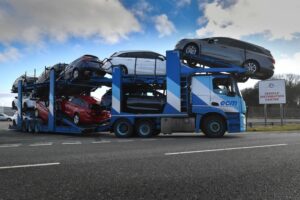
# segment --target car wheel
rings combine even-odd
[[[7,121],[12,121],[12,119],[8,118]]]
[[[80,118],[78,114],[75,114],[73,118],[73,120],[74,124],[78,125],[80,121]]]
[[[72,73],[72,77],[74,80],[79,79],[80,73],[79,75],[79,70],[78,69],[74,69]]]
[[[128,74],[128,70],[126,66],[124,65],[120,65],[122,72],[123,75],[127,75]]]
[[[193,43],[188,43],[183,49],[183,53],[189,55],[198,55],[199,53],[199,48],[197,44]]]
[[[119,119],[121,120],[117,120],[114,124],[114,128],[113,126],[114,132],[116,137],[125,138],[131,137],[133,133],[133,127],[129,120],[125,119]]]
[[[199,55],[199,47],[194,43],[190,43],[186,45],[183,49],[184,56],[185,55]],[[192,59],[188,58],[186,61],[189,66],[191,67],[195,67],[197,64],[197,62]]]
[[[243,66],[246,70],[246,74],[253,75],[259,71],[259,65],[256,61],[252,60],[248,60],[244,62]]]
[[[205,117],[202,121],[202,126],[201,128],[203,132],[207,137],[212,138],[216,138],[221,137],[225,134],[226,130],[226,123],[225,121],[221,116],[217,115],[212,115]]]

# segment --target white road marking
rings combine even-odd
[[[146,139],[140,139],[140,141],[153,141],[158,140],[153,138],[148,138]]]
[[[2,144],[1,146],[0,144],[0,148],[14,147],[18,147],[22,145],[20,144]]]
[[[58,162],[54,162],[56,163],[48,163],[32,164],[22,165],[8,166],[4,166],[0,167],[0,171],[2,169],[7,169],[22,168],[36,167],[49,166],[56,165],[60,165],[60,163]]]
[[[117,140],[117,142],[121,143],[132,142],[136,140],[123,139],[119,139],[121,140]]]
[[[99,141],[94,141],[90,143],[96,144],[107,143],[111,143],[111,141],[106,140],[103,140]]]
[[[53,142],[45,142],[43,143],[38,143],[30,144],[29,146],[35,147],[36,146],[49,146],[53,144]]]
[[[289,144],[272,144],[270,145],[253,146],[241,147],[226,148],[218,149],[213,149],[203,150],[193,151],[177,152],[169,153],[165,153],[165,155],[176,155],[185,154],[200,153],[213,152],[224,151],[239,150],[246,149],[263,148],[276,147],[281,146],[285,146]]]
[[[65,142],[61,143],[64,145],[70,145],[79,144],[83,144],[79,141],[76,141],[72,142]]]

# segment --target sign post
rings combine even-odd
[[[259,84],[259,104],[264,104],[265,125],[266,126],[267,124],[267,104],[280,104],[280,113],[281,125],[283,125],[284,112],[283,111],[283,106],[286,102],[286,92],[285,81],[281,79],[277,79],[279,80],[274,80],[260,81]]]

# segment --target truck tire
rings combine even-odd
[[[33,121],[29,121],[28,124],[28,132],[30,133],[34,133],[34,122]]]
[[[22,132],[27,132],[27,130],[26,121],[24,119],[22,122],[22,125],[21,129],[22,127]]]
[[[202,128],[201,128],[203,132],[206,136],[206,137],[213,138],[217,138],[221,137],[225,134],[226,130],[226,123],[224,119],[219,115],[212,115],[205,117],[202,121]]]
[[[133,132],[133,127],[129,120],[125,119],[121,119],[117,120],[114,124],[114,128],[113,126],[114,132],[116,137],[123,138],[127,138],[132,136]]]
[[[36,121],[34,125],[34,131],[35,133],[39,133],[41,129],[41,126],[39,121]]]
[[[151,120],[147,120],[143,119],[145,120],[139,120],[137,123],[136,127],[136,131],[139,136],[139,137],[146,138],[152,137],[155,131],[153,122]]]

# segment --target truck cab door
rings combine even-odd
[[[211,101],[210,105],[218,108],[222,110],[226,113],[240,113],[241,111],[241,97],[237,87],[236,88],[236,83],[234,79],[232,77],[219,75],[221,76],[213,76],[212,79]]]

